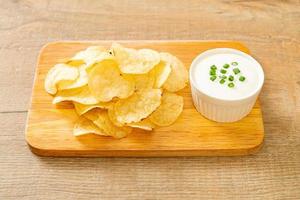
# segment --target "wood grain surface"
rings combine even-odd
[[[184,156],[221,156],[246,155],[256,153],[262,145],[264,134],[263,124],[260,104],[257,102],[249,115],[241,120],[234,123],[221,123],[210,121],[198,113],[193,104],[189,83],[183,90],[176,92],[184,98],[184,108],[182,113],[175,123],[170,126],[164,127],[158,127],[150,132],[134,129],[126,138],[120,139],[114,139],[110,137],[105,137],[92,134],[76,137],[72,134],[75,121],[78,117],[71,103],[66,101],[61,105],[52,105],[53,97],[46,92],[44,88],[44,83],[46,75],[53,66],[65,59],[70,58],[78,52],[90,46],[99,45],[109,49],[113,41],[105,41],[83,42],[79,41],[71,42],[66,42],[62,41],[49,43],[42,48],[37,63],[37,69],[35,75],[35,79],[26,128],[26,140],[32,151],[38,155],[51,156],[119,156],[123,157]],[[117,41],[124,46],[137,49],[148,48],[156,50],[160,52],[169,52],[179,58],[188,70],[194,58],[200,53],[213,48],[234,48],[249,53],[249,50],[242,44],[238,42],[228,41],[181,41],[129,40]]]
[[[0,5],[0,125],[1,129],[0,140],[0,199],[253,199],[257,200],[264,199],[299,199],[300,195],[300,42],[300,1],[218,1],[198,0],[184,1],[180,0],[164,1],[160,0],[144,1],[88,0],[84,1],[70,0],[38,0],[24,1],[20,0],[8,1],[1,0]],[[242,157],[146,158],[63,158],[39,157],[31,153],[24,139],[25,123],[30,100],[36,61],[40,48],[48,42],[60,40],[104,40],[107,39],[165,39],[236,40],[241,41],[247,45],[256,59],[260,61],[264,67],[266,79],[260,100],[261,100],[265,129],[265,145],[257,155]]]

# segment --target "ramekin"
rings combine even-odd
[[[261,66],[254,58],[247,54],[238,50],[229,48],[217,48],[215,49],[208,50],[198,55],[193,61],[190,67],[189,75],[190,79],[191,91],[194,105],[198,112],[199,112],[205,117],[211,120],[219,122],[234,122],[239,120],[248,115],[251,111],[255,103],[263,85],[264,81],[264,73]],[[198,87],[194,78],[193,74],[198,63],[207,56],[221,53],[225,53],[236,54],[244,57],[248,59],[258,69],[259,77],[259,82],[255,90],[248,95],[242,98],[230,100],[213,97],[204,92]]]

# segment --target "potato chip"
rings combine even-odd
[[[125,125],[135,128],[137,128],[149,131],[151,131],[154,127],[155,129],[155,125],[154,125],[148,118],[144,119],[140,121],[128,124]]]
[[[129,48],[125,48],[120,45],[121,44],[114,43],[112,46],[111,50],[117,61],[119,65],[120,70],[124,73],[131,74],[143,74],[147,73],[156,65],[160,62],[160,57],[159,53],[153,50],[149,49],[143,49],[137,50]]]
[[[82,116],[81,115],[77,121],[76,121],[73,129],[73,133],[75,136],[79,136],[94,133],[94,134],[103,135],[107,135],[100,129],[91,121]]]
[[[57,85],[62,81],[70,81],[72,82],[78,78],[79,74],[78,69],[69,65],[63,64],[58,64],[56,65],[50,69],[45,79],[44,87],[47,92],[53,95],[57,93]]]
[[[90,110],[83,114],[84,117],[92,121],[96,121],[94,120],[98,119],[98,112],[101,110],[98,108],[94,108]]]
[[[124,126],[124,124],[118,121],[116,116],[115,113],[114,106],[111,106],[108,110],[108,115],[111,122],[116,126],[120,127]]]
[[[101,53],[106,51],[107,50],[103,47],[99,46],[90,46],[92,47],[88,47],[86,50],[78,52],[75,56],[71,58],[68,62],[69,63],[72,65],[78,65],[84,63],[88,66],[94,62],[95,62],[96,58],[101,55]]]
[[[170,64],[171,68],[171,72],[166,81],[163,85],[163,88],[167,90],[167,91],[174,92],[178,91],[184,88],[186,85],[188,81],[188,72],[184,65],[183,64],[179,59],[172,55],[164,52],[165,53],[160,53],[161,59],[163,61]]]
[[[128,76],[123,76],[119,70],[117,63],[112,60],[104,60],[103,62],[97,63],[89,73],[89,78],[88,85],[92,93],[99,101],[103,102],[107,102],[113,99],[114,97],[125,98],[129,97],[134,91],[134,80]]]
[[[143,74],[129,75],[127,76],[132,76],[135,82],[135,90],[140,90],[149,89],[153,88],[155,81],[155,76],[154,78],[153,74],[147,73],[148,74]]]
[[[98,55],[94,60],[95,61],[86,66],[86,70],[87,72],[91,71],[92,68],[98,64],[96,63],[99,63],[105,60],[111,60],[115,61],[115,58],[107,51],[103,51],[105,52],[100,52],[102,53]]]
[[[165,83],[169,76],[171,72],[171,69],[170,64],[162,61],[152,69],[149,74],[151,74],[149,75],[155,79],[154,84],[154,88],[159,88]]]
[[[78,103],[77,102],[73,102],[75,109],[78,115],[82,115],[91,110],[95,108],[108,109],[111,105],[113,103],[109,102],[100,102],[96,104],[87,105]]]
[[[78,68],[79,72],[79,77],[74,81],[60,81],[58,84],[58,88],[59,90],[72,89],[81,87],[85,85],[87,85],[88,81],[88,76],[86,72],[86,65],[84,64]]]
[[[67,101],[71,101],[83,104],[91,105],[92,104],[96,104],[99,102],[91,93],[88,86],[84,86],[84,87],[66,90],[62,90],[57,93],[53,100],[53,104],[56,104],[60,102]]]
[[[132,130],[130,127],[118,127],[113,124],[110,120],[108,116],[108,114],[106,110],[100,110],[98,113],[98,118],[94,121],[92,122],[96,125],[107,135],[112,136],[116,138],[122,138],[128,135]]]
[[[162,102],[160,106],[150,115],[149,119],[155,124],[159,126],[166,126],[170,125],[175,122],[181,113],[183,109],[183,97],[178,95],[174,93],[165,92],[162,97]]]
[[[126,99],[121,99],[115,103],[114,107],[116,116],[118,121],[121,123],[128,123],[137,122],[145,118],[149,115],[160,105],[161,101],[161,90],[159,89],[147,89],[136,92],[128,98]]]

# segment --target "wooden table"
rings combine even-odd
[[[0,129],[0,199],[180,199],[300,199],[300,33],[300,1],[281,2],[277,1],[236,1],[232,2],[190,1],[186,3],[181,0],[169,2],[160,0],[150,1],[74,1],[70,0],[50,1],[2,1],[0,8]],[[262,103],[266,137],[264,147],[257,155],[242,157],[204,157],[182,158],[60,158],[38,157],[30,152],[24,140],[25,123],[30,99],[36,60],[40,49],[47,42],[61,40],[103,40],[105,39],[167,39],[236,40],[244,42],[264,67],[266,78],[265,85],[260,98]]]

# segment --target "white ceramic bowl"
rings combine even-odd
[[[196,57],[193,61],[190,68],[190,78],[191,90],[194,104],[197,110],[205,117],[211,120],[219,122],[232,122],[237,121],[249,114],[253,107],[255,103],[263,85],[264,81],[264,73],[261,66],[254,58],[247,54],[238,50],[227,48],[217,48],[215,49],[207,50]],[[240,98],[230,99],[219,98],[211,95],[201,89],[201,87],[198,87],[196,83],[195,72],[197,66],[201,61],[209,56],[223,53],[228,53],[237,55],[245,58],[251,62],[251,67],[255,67],[257,71],[258,75],[258,82],[256,87],[248,94]]]

